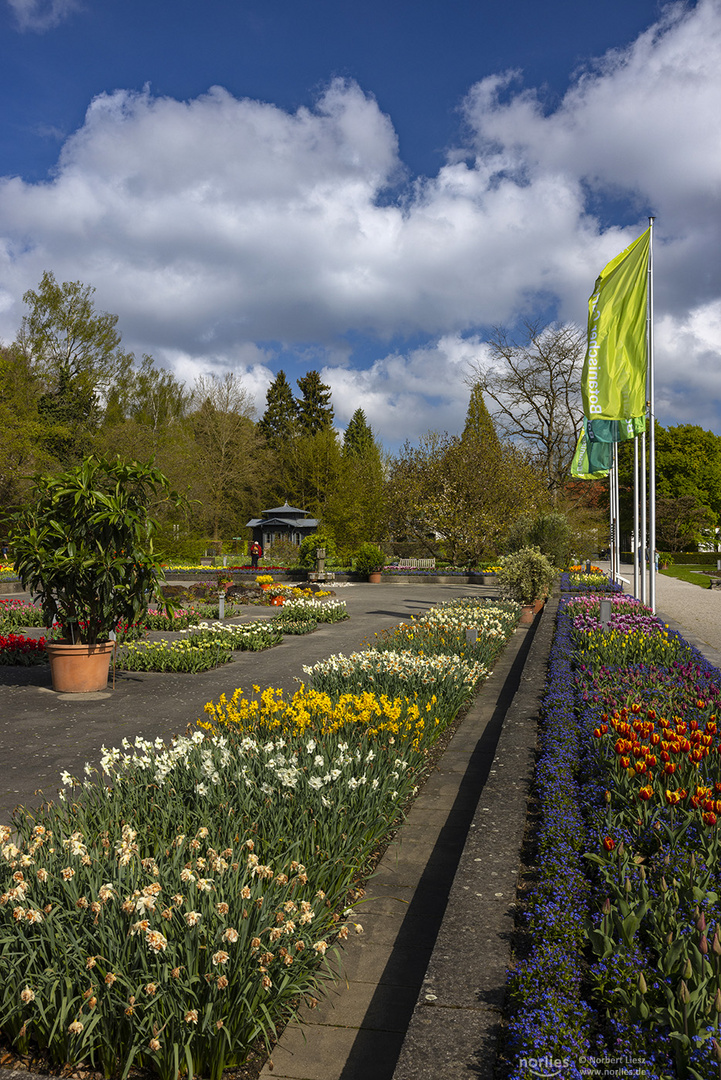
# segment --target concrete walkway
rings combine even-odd
[[[706,589],[659,573],[656,577],[656,602],[657,614],[672,629],[676,630],[703,653],[715,665],[721,667],[721,590]],[[624,593],[633,593],[633,564],[621,564],[621,574],[630,584],[624,586]],[[608,564],[600,563],[601,567],[607,569]]]

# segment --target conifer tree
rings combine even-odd
[[[351,417],[345,432],[343,444],[343,457],[356,456],[362,456],[371,450],[374,445],[373,432],[368,423],[363,408],[358,408]]]
[[[480,448],[485,450],[490,459],[500,452],[500,444],[493,421],[486,406],[481,387],[477,382],[472,388],[463,432],[461,438],[467,444],[473,442]]]
[[[330,386],[322,383],[319,372],[312,370],[296,381],[303,397],[297,403],[300,428],[303,435],[314,435],[319,432],[330,429],[333,423],[334,411],[331,403],[331,393]]]
[[[267,443],[276,450],[286,448],[298,430],[298,407],[285,374],[282,368],[269,386],[266,396],[266,409],[258,426]]]

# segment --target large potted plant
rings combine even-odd
[[[159,591],[164,575],[152,541],[158,525],[149,512],[151,505],[165,499],[178,507],[183,499],[171,490],[169,480],[155,466],[91,456],[79,465],[57,475],[36,477],[32,504],[11,518],[15,569],[23,585],[41,604],[47,627],[58,622],[63,640],[47,644],[54,689],[80,693],[102,689],[107,683],[110,658],[118,625],[135,623],[146,614],[150,601],[163,601]]]
[[[525,547],[501,559],[497,575],[501,596],[515,600],[521,604],[523,609],[520,622],[525,623],[532,621],[534,614],[541,609],[556,576],[556,569],[546,556],[542,554],[538,547]]]
[[[367,542],[362,544],[356,552],[354,558],[354,568],[356,573],[366,576],[371,583],[379,583],[381,579],[381,573],[385,560],[384,554],[376,545]]]

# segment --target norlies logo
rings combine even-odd
[[[526,1068],[536,1076],[548,1078],[556,1077],[560,1075],[561,1069],[568,1068],[573,1064],[572,1060],[568,1058],[560,1059],[551,1058],[549,1054],[541,1058],[522,1058],[519,1063],[522,1068]]]

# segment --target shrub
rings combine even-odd
[[[498,582],[502,595],[523,604],[531,603],[545,595],[550,589],[556,574],[555,568],[537,547],[527,547],[502,558],[498,572]]]
[[[314,569],[316,565],[316,549],[323,546],[326,550],[326,565],[337,565],[337,550],[334,538],[327,532],[316,532],[304,538],[299,548],[299,566],[308,569]]]
[[[507,552],[512,553],[527,547],[537,547],[558,568],[568,565],[571,551],[572,533],[570,525],[565,515],[557,512],[539,513],[534,519],[529,515],[522,516],[515,522],[509,531],[506,541]]]
[[[353,566],[356,573],[367,575],[374,571],[382,569],[386,558],[380,548],[373,544],[369,543],[364,543],[356,551],[353,562]]]

